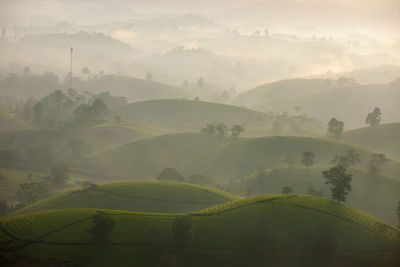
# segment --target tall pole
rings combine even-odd
[[[69,84],[69,88],[72,89],[72,68],[73,52],[73,47],[71,47],[70,50],[71,54],[70,61],[70,77],[69,77],[70,79]]]

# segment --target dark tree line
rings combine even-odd
[[[218,136],[226,136],[228,133],[229,130],[232,137],[237,137],[245,131],[245,129],[240,125],[234,125],[230,128],[224,123],[208,123],[210,124],[206,124],[206,126],[201,129],[201,133],[211,136],[215,135]]]

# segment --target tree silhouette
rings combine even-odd
[[[326,184],[330,184],[333,186],[331,190],[331,194],[332,198],[340,202],[341,201],[346,201],[346,195],[352,190],[351,186],[352,176],[351,174],[346,173],[346,169],[342,166],[336,166],[322,172],[322,175],[325,177],[326,181],[327,179]]]
[[[100,246],[98,247],[104,246],[110,243],[111,241],[111,236],[113,232],[115,227],[115,223],[110,216],[107,215],[103,213],[100,213],[93,216],[91,228],[87,231],[91,234],[92,238],[91,239],[95,246]]]
[[[184,181],[184,179],[183,175],[179,173],[176,169],[172,168],[166,168],[157,176],[157,180],[163,180],[176,181],[180,182]]]
[[[285,194],[289,194],[293,193],[293,189],[291,187],[287,186],[283,188],[282,193]]]
[[[382,114],[380,108],[376,107],[375,106],[374,110],[367,115],[366,122],[364,122],[368,125],[372,126],[376,126],[380,124],[381,120],[381,116]]]
[[[231,129],[231,136],[236,137],[237,137],[242,133],[245,131],[243,127],[240,125],[233,125]]]
[[[344,124],[343,122],[336,119],[337,118],[332,118],[329,122],[327,127],[328,135],[329,135],[333,136],[337,138],[341,136],[342,133],[344,128]]]

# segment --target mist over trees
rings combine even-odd
[[[332,118],[329,122],[327,128],[328,135],[338,138],[340,137],[342,133],[344,128],[344,124],[343,122],[336,119],[337,118]]]
[[[373,111],[368,114],[366,120],[366,124],[372,127],[375,126],[379,125],[381,121],[381,116],[382,114],[380,109],[381,108],[375,107]]]
[[[0,265],[11,266],[335,266],[398,266],[400,237],[400,116],[400,43],[395,3],[389,0],[283,1],[185,1],[181,0],[115,1],[20,0],[0,2]]]

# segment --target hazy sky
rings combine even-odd
[[[0,0],[0,25],[7,26],[18,24],[26,25],[35,24],[50,24],[65,20],[75,22],[79,24],[93,24],[116,20],[124,20],[138,17],[138,14],[149,13],[162,13],[166,14],[190,12],[195,13],[200,13],[219,20],[228,20],[241,24],[245,21],[262,21],[268,24],[284,24],[302,27],[308,25],[312,26],[325,27],[327,31],[334,31],[334,28],[358,31],[365,34],[369,31],[373,32],[377,35],[400,35],[400,0],[217,0],[205,0],[199,1],[183,0],[57,0]]]

